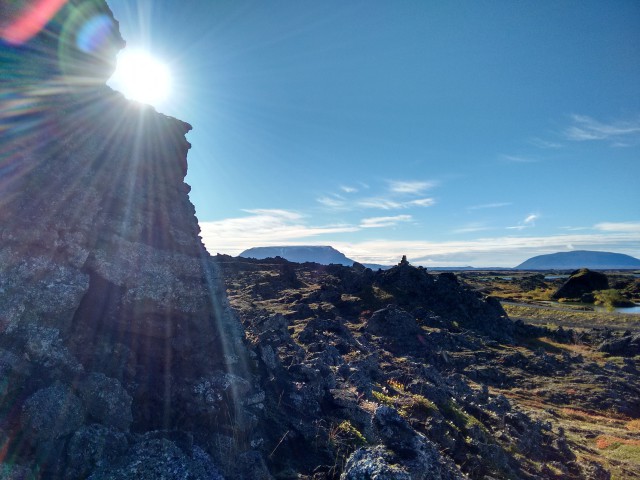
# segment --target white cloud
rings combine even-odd
[[[408,206],[427,207],[432,206],[435,204],[435,200],[432,198],[420,198],[422,199],[418,199],[407,202],[406,201],[405,205]]]
[[[297,212],[286,210],[257,209],[246,211],[246,216],[211,222],[201,222],[202,235],[206,248],[213,254],[218,252],[236,255],[248,248],[256,246],[269,246],[293,244],[324,245],[330,244],[355,260],[362,262],[385,264],[396,264],[404,253],[414,263],[427,266],[444,265],[502,266],[513,267],[531,256],[575,249],[612,251],[640,257],[640,222],[605,222],[595,226],[599,231],[595,233],[574,233],[545,236],[519,236],[513,235],[470,240],[433,242],[412,240],[401,241],[380,239],[357,242],[336,241],[334,237],[327,236],[369,228],[389,226],[393,222],[411,221],[411,215],[364,218],[360,226],[339,224],[335,225],[309,225],[304,216]]]
[[[396,216],[376,217],[366,218],[361,220],[360,227],[365,228],[377,228],[393,226],[397,225],[398,223],[411,221],[413,219],[411,215],[398,215]]]
[[[564,226],[562,227],[558,227],[562,230],[573,231],[578,231],[591,230],[591,228],[589,227],[578,227],[568,226]]]
[[[640,234],[640,222],[604,222],[602,223],[598,223],[593,227],[597,230],[608,232],[623,232],[636,233]],[[640,238],[638,240],[640,243]]]
[[[506,227],[507,229],[512,230],[516,230],[520,231],[525,229],[530,228],[535,226],[535,221],[541,216],[538,214],[529,214],[525,219],[518,223],[518,225]]]
[[[575,249],[613,251],[639,257],[640,251],[637,234],[625,233],[576,234],[545,236],[508,236],[476,239],[467,241],[448,241],[443,242],[376,240],[357,242],[332,242],[331,244],[351,258],[362,263],[396,264],[405,253],[411,262],[421,265],[432,266],[454,265],[458,266],[471,265],[478,267],[514,267],[531,256],[567,250],[568,245]]]
[[[293,211],[281,209],[244,209],[241,211],[252,214],[255,218],[265,219],[278,218],[290,220],[297,220],[303,218],[301,214]]]
[[[209,222],[200,222],[202,239],[205,245],[211,253],[221,252],[236,255],[247,248],[258,246],[280,245],[292,241],[306,239],[324,235],[358,231],[359,227],[345,224],[314,226],[306,224],[304,216],[296,212],[285,210],[255,209],[257,210],[245,210],[249,215],[243,217],[231,218]]]
[[[419,181],[389,181],[389,188],[391,192],[401,194],[420,195],[426,190],[433,188],[436,184],[435,182]]]
[[[412,207],[426,207],[433,206],[436,201],[432,198],[423,198],[405,201],[400,201],[388,198],[377,197],[375,198],[368,198],[357,201],[356,203],[357,207],[387,210],[393,210],[404,209]]]
[[[514,155],[508,155],[504,154],[500,156],[504,160],[514,163],[534,163],[538,161],[538,160],[530,158],[531,157],[526,157]]]
[[[386,198],[369,198],[358,200],[356,203],[357,206],[365,208],[372,208],[386,210],[398,209],[403,208],[402,203]]]
[[[452,231],[452,233],[461,234],[489,230],[489,226],[488,228],[484,223],[473,222]]]
[[[477,210],[484,209],[499,208],[511,205],[513,204],[510,202],[494,202],[496,203],[492,203],[476,205],[468,207],[469,210]]]
[[[415,207],[429,207],[435,205],[435,199],[428,197],[423,197],[422,192],[435,186],[436,182],[420,181],[401,181],[387,180],[388,188],[380,195],[363,197],[356,194],[363,189],[370,189],[368,185],[359,182],[360,189],[349,185],[342,185],[338,187],[343,194],[331,193],[316,198],[317,202],[330,209],[337,210],[371,209],[388,210],[397,210]]]
[[[574,115],[570,116],[574,124],[564,131],[564,135],[568,140],[577,141],[611,140],[618,146],[626,146],[626,143],[621,141],[621,137],[627,139],[640,137],[640,119],[636,119],[631,121],[616,121],[609,123],[601,122],[585,115]]]
[[[334,209],[342,209],[346,208],[346,203],[343,199],[338,196],[325,196],[317,198],[316,201],[326,207]]]

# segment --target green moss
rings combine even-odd
[[[640,446],[636,445],[631,445],[615,443],[607,449],[606,454],[607,457],[617,460],[635,464],[640,464]]]
[[[383,393],[382,392],[372,391],[372,394],[375,399],[380,403],[391,407],[395,407],[398,403],[396,397],[390,396]]]
[[[480,428],[485,433],[489,435],[490,433],[486,427],[477,419],[473,416],[464,411],[464,410],[453,401],[450,401],[440,407],[440,411],[456,425],[459,430],[466,433],[471,427],[476,426]]]
[[[362,446],[367,444],[367,441],[363,434],[355,427],[351,423],[349,420],[345,420],[337,426],[339,433],[352,439],[352,443],[354,443],[358,446]]]

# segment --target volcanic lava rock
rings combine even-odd
[[[114,431],[134,430],[138,434],[159,429],[207,432],[211,429],[232,429],[235,421],[243,418],[248,430],[257,421],[254,414],[244,414],[241,395],[255,393],[247,372],[243,330],[229,307],[220,278],[199,238],[199,228],[186,183],[189,124],[129,101],[104,84],[114,70],[116,54],[124,45],[115,20],[104,0],[69,0],[52,6],[50,21],[32,35],[22,35],[15,27],[17,21],[44,2],[3,2],[0,23],[0,109],[3,113],[0,163],[3,169],[0,198],[0,369],[4,373],[0,403],[0,440],[8,461],[38,471],[45,478],[92,478],[94,468],[104,468],[99,452],[84,457],[76,450],[82,437],[97,451],[121,441]],[[169,468],[157,458],[164,450],[189,471],[207,472],[196,448],[175,453],[170,443],[139,443],[127,456],[135,464],[135,452]],[[220,378],[231,374],[244,389],[230,389],[203,419],[195,386],[204,378]],[[112,472],[128,472],[126,465]]]
[[[598,346],[598,350],[615,356],[632,357],[640,354],[640,334],[629,334],[631,333],[619,337],[609,338],[604,341]]]
[[[110,464],[126,452],[128,445],[127,437],[124,433],[113,428],[98,424],[92,424],[87,426],[83,426],[76,431],[70,440],[68,446],[66,474],[68,478],[85,478],[94,470]]]
[[[200,447],[193,446],[189,452],[182,449],[172,441],[164,438],[149,438],[141,441],[133,446],[128,454],[113,465],[100,469],[87,478],[91,480],[128,480],[133,478],[143,480],[154,480],[158,479],[175,480],[193,479],[224,480],[210,458]]]
[[[72,432],[82,425],[84,421],[85,412],[81,401],[69,388],[61,385],[56,385],[39,390],[26,400],[22,408],[22,414],[21,429],[33,442],[55,440]]]
[[[609,288],[608,280],[605,274],[585,269],[581,269],[573,272],[563,285],[551,296],[555,299],[565,298],[568,299],[580,299],[583,295],[592,293],[597,290],[605,290]]]

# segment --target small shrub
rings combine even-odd
[[[348,442],[357,446],[362,446],[367,443],[366,439],[360,431],[354,426],[353,426],[349,420],[344,420],[336,427],[338,435],[345,437]]]
[[[385,394],[381,392],[373,391],[372,390],[372,394],[375,399],[380,403],[390,407],[395,407],[397,404],[397,399],[394,397]]]
[[[623,307],[632,305],[634,304],[622,296],[622,295],[618,290],[614,289],[610,289],[606,290],[594,291],[595,304],[604,306],[608,309],[612,309],[616,307]]]
[[[389,386],[395,390],[400,393],[405,393],[406,390],[404,385],[398,380],[394,379],[392,379],[387,382]]]

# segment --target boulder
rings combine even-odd
[[[93,420],[104,425],[110,426],[123,431],[127,431],[133,419],[131,410],[132,398],[117,379],[110,378],[100,373],[92,373],[88,377],[80,386],[79,391],[81,397],[85,405],[87,413]]]
[[[58,384],[39,390],[27,399],[22,408],[21,424],[23,433],[33,442],[55,440],[73,432],[81,426],[84,421],[85,413],[82,403],[69,387]]]
[[[65,473],[67,478],[85,478],[94,470],[110,464],[126,452],[128,445],[127,437],[124,433],[111,427],[97,424],[93,424],[79,428],[70,439],[67,454],[67,467]]]
[[[395,459],[393,454],[382,446],[380,445],[373,447],[364,447],[357,450],[350,456],[340,477],[340,480],[363,480],[376,479],[399,480],[412,480],[411,475],[403,468],[395,463]]]
[[[609,288],[607,275],[587,269],[582,269],[574,271],[566,281],[552,296],[553,299],[581,299],[583,295],[592,293],[597,290],[605,290]]]
[[[87,480],[128,480],[134,478],[140,480],[154,480],[158,479],[171,480],[199,479],[216,480],[224,480],[208,455],[201,448],[194,446],[188,451],[184,451],[174,442],[165,438],[146,438],[133,446],[127,454],[117,460],[112,464],[99,469],[89,476]]]

